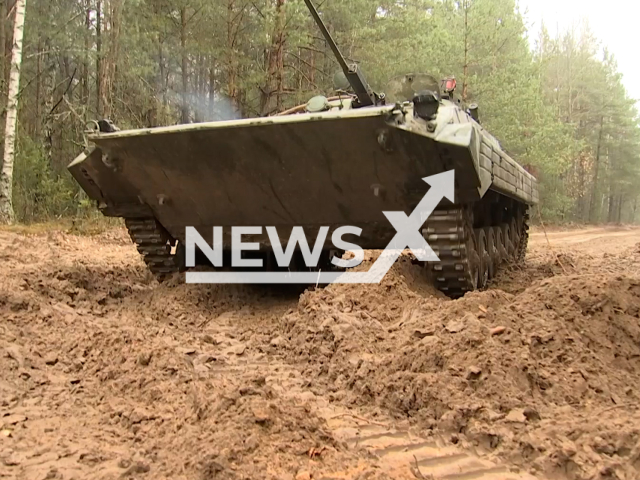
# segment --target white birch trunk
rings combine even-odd
[[[15,218],[12,199],[13,172],[15,153],[15,145],[17,124],[18,100],[22,54],[23,39],[26,5],[26,0],[16,0],[14,28],[14,41],[12,49],[12,54],[10,78],[8,89],[6,124],[5,131],[4,158],[0,175],[0,223],[13,223]]]

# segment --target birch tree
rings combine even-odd
[[[12,196],[13,172],[15,153],[15,147],[19,93],[20,74],[22,59],[22,50],[26,4],[26,0],[17,0],[15,7],[14,34],[10,76],[8,89],[7,112],[3,164],[0,173],[0,223],[13,223],[15,217],[13,207]]]

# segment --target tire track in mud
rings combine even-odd
[[[481,458],[472,451],[452,444],[451,440],[439,435],[428,439],[420,436],[406,424],[397,426],[397,421],[380,414],[373,417],[357,409],[340,406],[322,396],[318,396],[304,387],[306,383],[299,370],[286,363],[254,362],[250,359],[238,364],[235,368],[217,367],[210,373],[237,377],[248,372],[257,371],[265,374],[266,384],[271,386],[287,403],[307,405],[320,418],[325,420],[329,434],[357,455],[365,457],[366,462],[350,469],[327,469],[319,468],[313,472],[313,477],[326,480],[355,479],[367,478],[362,474],[381,475],[385,478],[401,479],[430,478],[446,480],[536,480],[536,477],[512,467],[513,472],[508,466]]]

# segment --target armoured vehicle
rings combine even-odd
[[[455,93],[455,78],[438,81],[428,74],[407,74],[391,80],[385,94],[373,92],[357,65],[347,63],[310,0],[304,0],[340,65],[337,96],[316,96],[306,104],[269,117],[120,131],[106,119],[96,123],[96,131],[88,137],[95,146],[76,158],[67,168],[105,216],[123,217],[132,238],[150,270],[160,279],[184,269],[183,245],[186,226],[195,227],[204,238],[210,237],[214,226],[224,226],[224,247],[230,246],[229,226],[275,225],[284,246],[293,226],[302,226],[311,239],[321,226],[357,225],[363,232],[356,243],[366,249],[383,249],[396,233],[383,214],[386,210],[411,212],[429,189],[421,178],[451,170],[455,170],[455,203],[444,200],[422,226],[422,233],[441,261],[424,264],[426,272],[438,288],[453,298],[486,286],[501,265],[523,261],[528,241],[528,209],[538,202],[537,180],[507,154],[498,141],[480,125],[477,105],[466,105]],[[265,234],[245,239],[259,243],[268,251],[269,239]],[[318,269],[326,268],[333,252],[325,251]],[[275,268],[268,260],[264,268]]]

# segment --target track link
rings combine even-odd
[[[172,254],[173,245],[175,241],[162,225],[156,219],[125,219],[125,224],[131,237],[148,268],[156,277],[160,282],[174,274],[184,270],[181,255]]]

